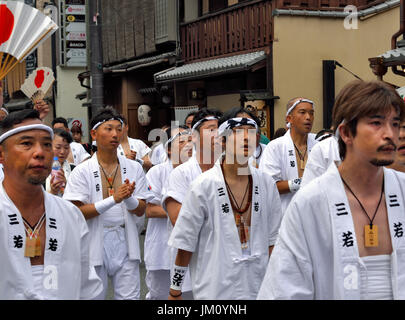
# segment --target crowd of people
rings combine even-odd
[[[405,236],[405,103],[395,90],[383,81],[359,81],[348,83],[335,98],[332,127],[311,134],[317,105],[307,97],[295,97],[288,102],[286,110],[286,128],[280,128],[269,143],[261,133],[259,120],[250,109],[235,107],[225,112],[204,108],[187,116],[184,125],[162,128],[162,139],[150,148],[141,140],[128,137],[128,120],[111,107],[102,108],[90,121],[91,144],[82,142],[83,131],[79,126],[69,127],[65,118],[54,118],[51,129],[42,120],[50,108],[41,100],[33,108],[11,113],[2,109],[0,127],[0,211],[1,299],[106,299],[110,277],[115,299],[140,300],[140,270],[141,254],[139,237],[146,223],[144,258],[146,268],[147,300],[354,299],[405,299]]]

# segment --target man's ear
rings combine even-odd
[[[337,130],[339,131],[339,134],[344,143],[347,145],[352,143],[352,139],[353,137],[351,132],[349,126],[344,123],[339,125]]]
[[[93,130],[93,128],[90,132],[91,137],[93,141],[96,141],[96,130]]]

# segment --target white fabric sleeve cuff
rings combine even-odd
[[[116,203],[113,197],[114,196],[111,196],[107,198],[99,201],[94,204],[96,210],[100,215],[104,213],[114,206]]]
[[[173,276],[171,280],[171,281],[170,289],[181,291],[182,289],[182,287],[188,267],[186,267],[174,265]]]
[[[127,210],[131,211],[136,209],[139,205],[139,201],[138,199],[131,196],[130,198],[126,199],[123,200],[127,208]]]
[[[293,179],[288,181],[288,185],[291,192],[293,193],[299,190],[300,188],[301,182],[301,178],[296,178],[298,179]]]

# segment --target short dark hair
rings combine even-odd
[[[243,107],[238,106],[238,107],[231,108],[230,110],[227,110],[219,120],[218,126],[219,126],[226,121],[233,118],[236,118],[238,114],[245,113],[249,115],[249,117],[253,119],[260,128],[260,121],[256,115],[251,111]]]
[[[353,136],[356,136],[356,131],[358,120],[362,118],[376,114],[380,112],[389,112],[393,106],[398,112],[400,120],[404,122],[405,114],[405,104],[403,100],[392,86],[382,81],[369,81],[355,80],[346,85],[340,92],[336,98],[332,113],[332,123],[335,131],[338,130],[338,127],[344,120]],[[340,137],[339,140],[339,151],[342,161],[346,155],[346,145]]]
[[[0,135],[3,134],[11,129],[16,125],[21,123],[25,120],[30,119],[34,119],[41,120],[39,116],[39,112],[37,110],[29,109],[24,109],[24,110],[13,112],[6,116],[0,123]]]
[[[197,112],[198,111],[192,111],[190,112],[186,115],[186,116],[184,120],[184,123],[186,121],[188,117],[193,116],[194,117]]]
[[[70,133],[60,128],[56,128],[58,129],[53,129],[54,134],[55,136],[59,136],[65,140],[69,144],[73,142],[73,139]]]
[[[195,113],[191,126],[193,127],[197,122],[205,118],[210,116],[214,116],[218,118],[219,119],[222,115],[223,113],[220,111],[216,109],[208,108],[203,108],[201,109]],[[196,128],[195,129],[199,131],[200,128],[202,124],[201,124]]]
[[[52,127],[57,123],[62,123],[67,129],[68,127],[68,123],[66,119],[62,117],[59,117],[55,118],[52,122]]]
[[[93,128],[97,123],[111,119],[119,120],[123,121],[123,119],[121,115],[119,114],[117,110],[111,107],[105,107],[100,110],[95,114],[90,123],[91,128]]]

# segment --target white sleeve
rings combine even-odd
[[[307,184],[314,179],[318,177],[327,171],[328,168],[324,165],[325,160],[320,147],[316,145],[315,145],[311,152],[310,154],[309,152],[308,158],[303,175],[301,183],[301,187],[302,187]]]
[[[268,246],[274,246],[278,237],[280,225],[281,224],[282,214],[281,202],[278,190],[275,181],[270,176],[267,180],[267,192],[268,196],[266,196],[267,201],[268,223],[268,228],[269,232],[268,239]]]
[[[153,166],[146,174],[147,181],[150,187],[151,199],[147,202],[149,202],[156,205],[161,205],[162,193],[162,182],[160,178],[159,173],[160,167],[158,166]]]
[[[138,199],[144,200],[148,202],[153,196],[149,190],[149,185],[144,172],[140,164],[134,161],[130,160],[127,162],[130,162],[132,166],[136,166],[131,169],[131,170],[135,170],[136,174],[135,181],[135,190],[132,197],[136,197]]]
[[[139,140],[138,141],[138,142],[137,158],[140,159],[141,159],[147,155],[151,150],[143,141]]]
[[[177,201],[177,202],[182,203],[190,187],[190,184],[187,179],[180,167],[176,167],[171,173],[168,182],[168,184],[166,192],[162,200],[164,200],[170,197]]]
[[[314,299],[313,269],[311,263],[310,255],[301,220],[300,220],[302,208],[298,208],[295,196],[286,211],[281,224],[279,237],[270,258],[266,273],[260,288],[257,299],[260,300],[269,300],[278,299],[295,300]]]
[[[265,172],[271,175],[276,182],[281,181],[282,179],[282,165],[280,159],[280,153],[281,151],[277,140],[274,140],[274,142],[270,142],[266,147],[260,160],[259,169],[260,171]]]
[[[193,183],[190,191],[185,198],[168,242],[169,246],[191,252],[195,251],[199,240],[199,236],[201,228],[204,222],[207,211],[206,205],[207,201],[203,194],[200,191],[200,184],[196,183],[198,180]]]
[[[77,166],[71,173],[68,178],[63,197],[63,199],[71,201],[79,201],[85,204],[90,204],[91,195],[90,192],[90,183],[86,177],[88,176],[85,171],[85,167],[81,166]]]

